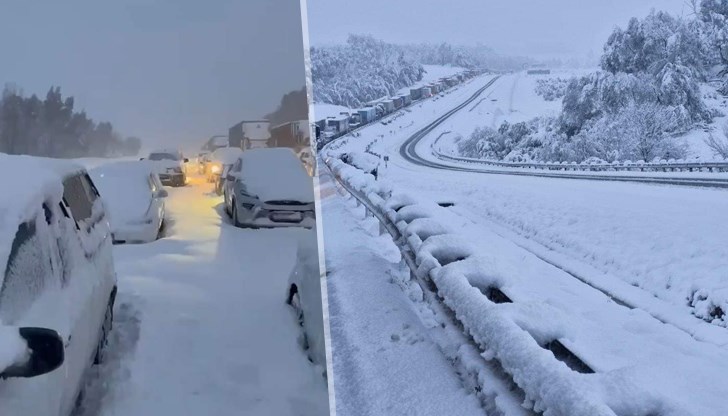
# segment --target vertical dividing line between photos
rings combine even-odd
[[[307,12],[307,0],[300,0],[301,21],[307,96],[308,114],[308,123],[311,151],[314,156],[315,172],[313,178],[315,201],[315,207],[318,253],[319,266],[321,281],[321,293],[325,343],[328,394],[329,400],[329,416],[336,416],[333,362],[331,347],[331,339],[329,321],[328,294],[326,278],[326,266],[324,248],[323,226],[319,175],[320,171],[317,150],[315,129],[313,127],[315,118],[313,102],[312,68],[310,56],[310,47]]]

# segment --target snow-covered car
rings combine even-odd
[[[218,195],[222,195],[223,185],[229,169],[242,154],[243,150],[239,148],[230,147],[216,149],[210,156],[209,168],[206,172],[207,181],[215,184],[215,190]]]
[[[72,410],[84,383],[84,376],[91,365],[102,361],[109,334],[112,328],[116,283],[109,224],[102,200],[92,180],[83,167],[63,161],[33,157],[0,155],[0,169],[5,172],[2,187],[4,197],[0,203],[0,263],[4,268],[0,278],[0,414],[31,416],[68,416]],[[18,172],[24,172],[23,182],[14,179]]]
[[[303,329],[299,340],[302,347],[306,352],[311,362],[319,368],[322,374],[326,375],[325,336],[324,331],[321,288],[322,276],[320,272],[316,228],[304,232],[298,243],[296,263],[289,277],[289,283],[286,295],[286,303],[294,309],[298,322]]]
[[[231,167],[225,178],[223,194],[226,212],[230,215],[235,226],[256,228],[261,227],[277,227],[294,226],[310,228],[315,225],[313,180],[291,148],[271,148],[251,149],[244,152]]]
[[[127,161],[108,164],[91,170],[90,173],[103,198],[109,213],[113,240],[116,243],[140,243],[153,241],[157,239],[163,226],[165,217],[165,199],[168,194],[151,164],[143,161]]]
[[[185,165],[188,161],[178,150],[159,150],[151,152],[147,158],[141,160],[147,160],[153,163],[154,169],[163,184],[177,187],[186,185],[186,170]]]

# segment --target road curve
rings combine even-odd
[[[660,177],[656,176],[618,175],[575,174],[571,173],[534,172],[504,169],[493,169],[484,167],[468,166],[458,166],[425,159],[417,153],[416,147],[421,140],[437,127],[453,115],[474,101],[486,90],[496,82],[499,76],[495,76],[486,85],[479,89],[475,93],[462,103],[447,112],[405,140],[399,149],[400,156],[405,160],[415,165],[444,170],[490,174],[531,176],[551,178],[609,181],[633,182],[679,186],[686,186],[728,189],[728,179],[719,178]]]

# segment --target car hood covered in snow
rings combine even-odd
[[[131,161],[113,163],[96,168],[89,172],[101,195],[109,212],[112,228],[116,229],[130,222],[142,219],[150,206],[152,197],[148,179],[156,162]]]
[[[242,173],[241,178],[250,193],[256,195],[262,202],[290,200],[307,203],[314,202],[313,182],[312,177],[308,175],[301,162],[290,148],[267,148],[263,149],[251,149],[242,154]]]

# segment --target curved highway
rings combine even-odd
[[[474,101],[484,92],[496,82],[500,76],[496,76],[466,100],[457,106],[436,119],[431,123],[416,132],[402,143],[399,152],[403,159],[415,165],[444,170],[504,175],[534,176],[538,177],[572,179],[608,181],[633,182],[682,186],[692,186],[728,189],[728,178],[710,178],[670,177],[631,175],[601,175],[585,173],[573,174],[574,173],[532,172],[506,168],[500,169],[495,169],[483,167],[469,166],[449,164],[426,159],[418,154],[416,149],[419,142],[423,139],[437,127],[466,106]]]

